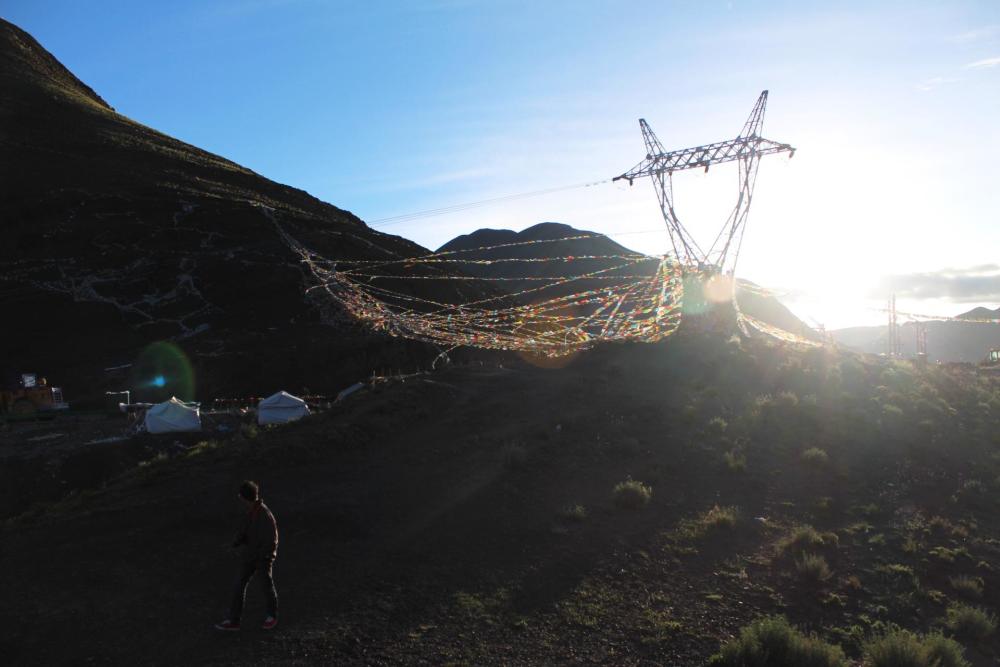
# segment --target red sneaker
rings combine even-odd
[[[240,623],[234,623],[228,619],[214,625],[215,629],[223,631],[240,631]]]
[[[262,625],[262,630],[270,630],[276,627],[277,623],[277,618],[272,616],[267,616]]]

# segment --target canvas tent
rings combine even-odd
[[[309,409],[305,401],[284,391],[280,391],[260,401],[257,411],[257,420],[259,425],[285,423],[299,419],[309,414]]]
[[[145,412],[144,425],[147,432],[152,433],[189,432],[201,430],[201,424],[199,410],[173,397],[169,400],[152,406]]]

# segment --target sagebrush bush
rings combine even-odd
[[[583,505],[575,504],[562,509],[559,514],[560,518],[567,521],[581,522],[586,520],[588,515],[586,508]]]
[[[936,633],[925,636],[921,636],[904,630],[896,630],[877,635],[865,643],[863,649],[864,663],[865,667],[968,667],[969,663],[964,659],[962,646],[955,641]]]
[[[970,663],[964,658],[963,647],[957,642],[938,633],[933,633],[924,637],[924,645],[929,667],[969,667]]]
[[[978,599],[982,597],[984,583],[982,578],[959,575],[960,576],[949,577],[949,582],[953,589],[966,597]]]
[[[784,537],[777,544],[779,552],[786,553],[798,554],[808,549],[823,546],[824,542],[824,537],[810,525],[806,524],[794,528]]]
[[[618,483],[614,488],[613,494],[615,506],[624,509],[637,509],[646,506],[650,502],[652,495],[652,488],[636,480],[631,479]]]
[[[746,458],[744,454],[737,449],[734,449],[729,451],[725,452],[724,457],[725,462],[729,470],[733,472],[742,472],[746,467]]]
[[[817,584],[829,579],[832,573],[826,560],[823,556],[807,553],[795,561],[795,569],[800,579],[806,583]]]
[[[945,626],[958,636],[981,640],[993,634],[996,628],[997,621],[995,616],[980,608],[962,604],[953,604],[947,608]]]
[[[847,667],[848,663],[843,651],[840,647],[825,642],[813,636],[805,635],[792,626],[782,617],[769,617],[756,621],[742,629],[739,637],[731,640],[721,647],[720,652],[711,657],[708,664],[717,667]]]
[[[715,505],[700,518],[700,522],[704,530],[730,529],[735,527],[739,519],[739,510],[735,507],[722,507]]]
[[[814,446],[803,451],[800,458],[804,463],[818,467],[826,465],[829,459],[827,452],[820,448]]]

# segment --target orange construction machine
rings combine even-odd
[[[12,386],[0,387],[0,415],[18,418],[29,418],[37,416],[41,413],[53,414],[57,411],[68,409],[69,405],[64,400],[61,388],[50,386],[45,378],[39,378],[34,374],[27,373],[21,375],[18,381]]]

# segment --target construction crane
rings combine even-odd
[[[742,130],[735,139],[669,152],[665,150],[645,119],[639,121],[646,149],[646,157],[634,167],[612,180],[628,180],[631,186],[637,178],[649,176],[653,181],[662,214],[666,224],[675,256],[685,265],[719,273],[734,273],[744,233],[760,160],[762,156],[787,152],[791,158],[796,151],[791,145],[772,141],[761,137],[762,126],[768,94],[766,89],[760,95]],[[706,173],[710,166],[734,161],[739,162],[739,196],[734,209],[711,246],[705,251],[678,218],[673,203],[673,172],[703,167]]]

